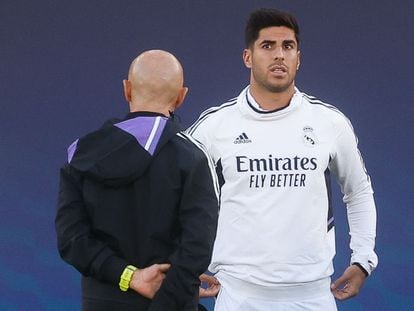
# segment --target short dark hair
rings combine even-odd
[[[250,48],[258,38],[260,30],[264,29],[264,28],[276,26],[277,27],[284,26],[293,30],[294,31],[296,40],[299,46],[299,26],[295,17],[289,13],[275,9],[262,8],[252,12],[247,22],[245,30],[245,43],[247,48]]]

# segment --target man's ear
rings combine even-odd
[[[131,82],[128,80],[124,79],[123,82],[123,86],[124,94],[125,98],[128,103],[131,102]]]
[[[243,57],[242,55],[244,63],[247,68],[251,68],[252,67],[251,64],[251,50],[249,49],[244,49],[243,52]]]
[[[185,98],[188,92],[188,87],[183,87],[179,92],[175,105],[175,109],[176,109],[181,106],[184,101]]]

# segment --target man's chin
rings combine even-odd
[[[266,87],[268,91],[272,92],[273,93],[282,93],[286,92],[294,86],[293,83],[288,83],[290,84],[270,85],[269,85]]]

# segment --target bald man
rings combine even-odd
[[[158,50],[143,52],[131,64],[127,80],[123,81],[124,94],[129,106],[130,113],[123,119],[107,121],[101,128],[75,141],[68,149],[68,163],[60,170],[60,186],[57,215],[55,220],[59,251],[62,258],[82,274],[82,309],[87,311],[166,310],[197,310],[199,275],[205,271],[209,263],[216,230],[218,211],[218,190],[216,176],[211,162],[200,145],[181,131],[173,112],[181,105],[188,90],[183,85],[183,70],[178,60],[170,53]]]

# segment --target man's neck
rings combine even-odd
[[[270,111],[280,109],[285,107],[289,105],[290,101],[294,94],[295,90],[293,85],[286,90],[282,92],[273,92],[265,91],[256,87],[252,84],[250,87],[250,93],[254,99],[259,105],[263,110]]]
[[[166,116],[170,116],[170,111],[174,111],[169,106],[165,105],[161,105],[157,103],[151,104],[153,103],[142,103],[130,102],[129,104],[130,108],[130,112],[147,111],[149,111],[162,114]]]

